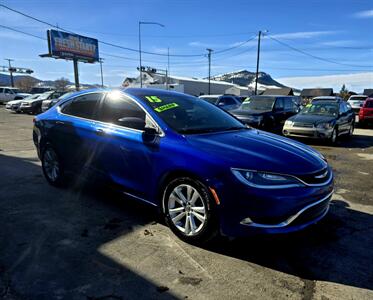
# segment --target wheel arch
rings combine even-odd
[[[206,179],[201,178],[201,177],[194,173],[188,170],[182,169],[176,169],[171,171],[170,171],[163,175],[159,181],[157,187],[156,197],[158,205],[159,205],[160,212],[164,213],[164,196],[165,190],[169,183],[177,178],[186,177],[196,180],[203,183],[204,184],[206,184]]]

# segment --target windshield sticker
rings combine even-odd
[[[159,103],[163,101],[156,96],[145,96],[145,97],[149,102],[154,103]]]
[[[177,103],[171,103],[155,108],[154,110],[157,112],[162,112],[170,109],[175,108],[179,106]]]

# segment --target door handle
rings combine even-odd
[[[56,121],[56,124],[63,125],[66,123],[62,121]]]
[[[96,129],[95,134],[96,132],[96,135],[102,136],[106,135],[106,132],[102,129]]]

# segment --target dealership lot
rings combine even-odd
[[[334,169],[336,177],[336,191],[329,214],[322,222],[302,232],[286,236],[266,237],[257,237],[235,240],[220,240],[204,248],[200,248],[186,244],[175,237],[168,228],[164,226],[152,209],[120,196],[101,187],[86,186],[78,182],[72,189],[64,190],[51,187],[44,180],[32,141],[32,116],[8,113],[1,105],[0,115],[0,209],[0,299],[131,299],[135,298],[210,299],[274,298],[307,299],[371,299],[373,295],[373,183],[373,129],[357,129],[352,139],[342,139],[334,148],[324,144],[313,145],[324,154]]]

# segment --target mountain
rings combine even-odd
[[[11,81],[10,76],[11,75],[5,74],[0,73],[0,86],[9,86],[11,85]],[[13,75],[14,80],[14,84],[15,83],[20,80],[27,78],[29,78],[33,80],[34,82],[38,83],[42,82],[42,81],[34,77],[27,75]]]
[[[256,73],[245,70],[241,70],[237,71],[231,72],[212,77],[211,79],[219,81],[223,81],[236,84],[245,87],[249,86],[253,88],[255,87],[255,81]],[[264,72],[258,72],[258,89],[263,90],[267,88],[282,88],[287,86],[280,83],[275,80],[268,74]]]

